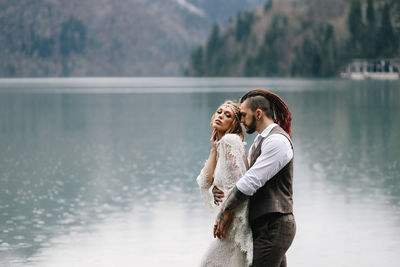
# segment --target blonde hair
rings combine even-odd
[[[224,134],[232,133],[240,136],[243,141],[244,139],[244,133],[240,123],[240,119],[241,117],[240,112],[241,111],[237,111],[236,116],[234,113],[233,116],[233,120],[230,126],[226,131]],[[236,110],[240,110],[240,109],[239,105],[230,100],[226,100],[222,105],[232,105],[236,107],[238,109]],[[212,125],[215,118],[215,111],[211,119],[210,126],[212,128],[213,128]],[[232,110],[232,114],[233,113],[236,111]]]

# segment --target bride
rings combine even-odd
[[[248,166],[243,140],[244,134],[240,124],[240,110],[238,105],[230,101],[225,101],[216,111],[211,120],[211,127],[213,130],[211,138],[211,148],[209,156],[197,179],[201,194],[208,208],[212,212],[219,212],[219,203],[214,201],[213,195],[211,191],[211,187],[216,187],[223,191],[226,197],[234,187],[236,183],[246,171]],[[234,214],[230,225],[227,232],[223,234],[224,238],[221,239],[217,238],[212,241],[202,259],[200,266],[217,267],[215,266],[243,267],[248,266],[252,263],[253,249],[251,230],[248,221],[248,201],[245,201],[237,210]],[[214,230],[214,239],[215,237],[215,228]]]

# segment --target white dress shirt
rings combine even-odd
[[[238,190],[246,195],[251,196],[269,180],[279,172],[282,168],[288,164],[293,157],[293,151],[289,141],[283,134],[273,134],[264,140],[261,149],[261,153],[253,165],[242,177],[236,184]],[[257,135],[249,151],[249,161],[252,152],[257,146],[262,138],[266,137],[277,124],[274,123],[265,128],[262,133]]]

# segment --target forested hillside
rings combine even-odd
[[[399,39],[399,32],[395,25],[400,26],[398,1],[320,0],[274,0],[259,8],[246,12],[241,12],[225,29],[215,25],[205,45],[199,47],[193,51],[185,73],[190,76],[282,76],[325,77],[337,75],[344,65],[354,58],[390,58],[398,55]]]

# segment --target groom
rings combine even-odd
[[[256,89],[245,94],[241,99],[241,121],[245,128],[247,133],[251,134],[257,130],[258,134],[249,152],[249,160],[250,168],[236,184],[234,188],[223,203],[214,226],[214,237],[224,238],[231,222],[233,214],[237,206],[249,198],[249,221],[253,235],[253,262],[252,267],[264,266],[273,267],[287,267],[285,253],[290,246],[295,236],[296,226],[293,214],[292,184],[293,180],[293,146],[290,135],[291,125],[291,114],[287,106],[279,96],[266,90]],[[222,201],[223,192],[214,186],[213,193],[217,204]]]

